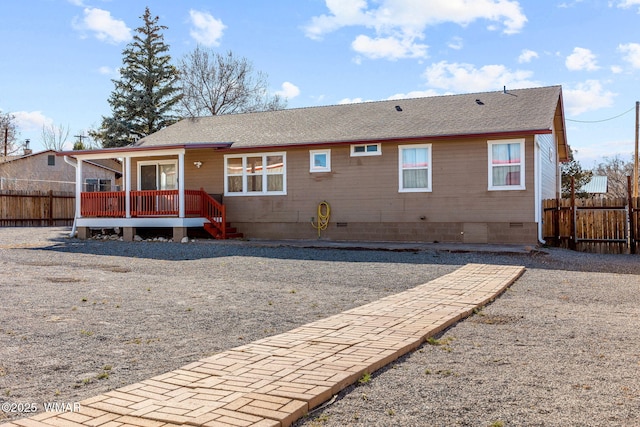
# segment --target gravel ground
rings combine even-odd
[[[434,345],[427,344],[374,375],[369,382],[348,388],[331,404],[306,416],[297,426],[640,426],[640,257],[627,255],[597,255],[550,249],[528,254],[458,253],[428,249],[416,251],[388,251],[300,248],[217,242],[178,244],[153,242],[83,241],[66,238],[67,228],[0,228],[0,403],[36,403],[41,410],[44,402],[74,402],[174,369],[200,358],[307,323],[421,284],[471,262],[524,265],[528,270],[505,294],[479,312],[445,331]],[[0,412],[0,422],[23,417],[29,414]]]

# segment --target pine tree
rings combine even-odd
[[[123,52],[123,67],[120,71],[120,79],[113,81],[115,87],[108,100],[112,110],[112,116],[103,118],[101,128],[89,134],[102,143],[103,147],[118,147],[128,145],[177,121],[174,110],[181,97],[180,89],[177,85],[179,76],[177,68],[170,63],[169,46],[165,43],[162,31],[168,28],[158,24],[158,17],[152,17],[148,7],[143,16],[143,25],[135,30],[133,41],[127,45]]]

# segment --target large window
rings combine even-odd
[[[519,139],[517,140],[489,141],[488,144],[489,174],[488,179],[488,190],[521,190],[525,189],[524,181],[525,175],[524,144],[524,140]]]
[[[431,192],[431,144],[416,144],[414,145],[399,145],[399,192]]]
[[[265,153],[263,154],[231,155],[225,155],[225,195],[282,195],[286,194],[286,153]]]

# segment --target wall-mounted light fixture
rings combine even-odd
[[[200,161],[195,161],[194,163],[195,167],[199,169],[202,165],[203,163]]]

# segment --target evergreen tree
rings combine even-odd
[[[158,24],[158,17],[152,17],[148,7],[143,16],[143,25],[135,30],[133,41],[123,50],[123,67],[120,71],[120,79],[113,81],[115,87],[108,101],[112,109],[112,116],[103,118],[100,129],[90,133],[93,138],[101,142],[103,147],[118,147],[128,145],[177,121],[174,110],[181,97],[180,90],[177,84],[179,75],[177,69],[170,62],[169,47],[164,41],[162,31],[168,28]]]
[[[562,198],[569,198],[571,195],[571,178],[574,177],[574,184],[576,195],[576,197],[581,198],[588,197],[588,194],[581,191],[581,188],[589,182],[593,175],[592,171],[584,170],[578,161],[574,157],[574,153],[572,149],[569,154],[569,162],[563,163],[561,166],[562,178]]]

